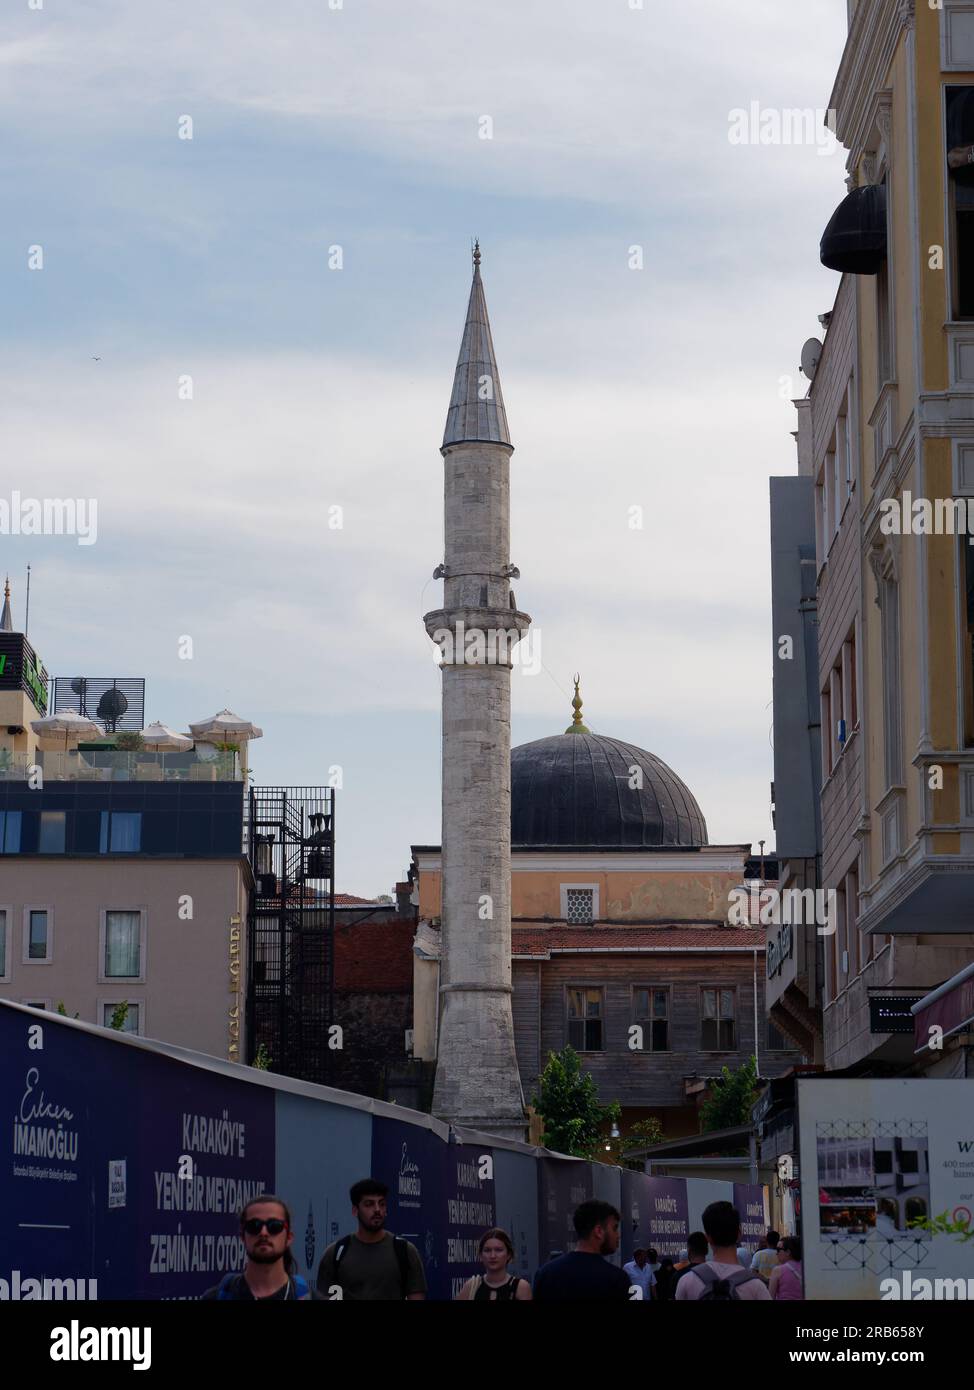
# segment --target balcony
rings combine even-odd
[[[32,768],[40,768],[45,785],[51,782],[243,782],[238,751],[217,749],[204,744],[208,756],[201,756],[200,748],[182,752],[126,751],[112,749],[79,749],[37,751],[33,754],[0,750],[0,781],[27,783]]]

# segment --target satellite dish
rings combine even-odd
[[[811,338],[805,342],[801,352],[801,371],[810,381],[814,379],[819,363],[823,349],[823,343],[816,338]]]
[[[122,717],[128,708],[128,701],[126,696],[115,687],[104,692],[99,700],[96,712],[97,717],[114,731],[117,725],[117,721]]]

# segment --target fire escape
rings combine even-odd
[[[248,792],[247,851],[255,881],[248,921],[247,1029],[248,1061],[252,1061],[262,1043],[274,1072],[327,1085],[331,1075],[329,1037],[334,1007],[334,789],[318,787],[254,787]]]

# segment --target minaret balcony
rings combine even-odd
[[[442,666],[495,666],[512,667],[512,650],[524,636],[531,624],[531,618],[527,613],[511,608],[454,607],[426,613],[423,620],[430,638],[440,651]]]

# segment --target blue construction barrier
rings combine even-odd
[[[479,1266],[475,1247],[483,1229],[496,1224],[510,1232],[515,1248],[514,1271],[530,1278],[540,1263],[573,1245],[572,1211],[592,1195],[611,1201],[622,1213],[623,1242],[617,1260],[628,1260],[636,1244],[675,1254],[685,1243],[691,1214],[701,1209],[694,1197],[696,1180],[658,1179],[447,1126],[428,1115],[0,1001],[0,1107],[9,1117],[0,1174],[0,1298],[194,1299],[244,1262],[236,1215],[241,1204],[260,1191],[277,1191],[290,1203],[296,1234],[293,1251],[301,1272],[313,1278],[325,1246],[354,1227],[347,1190],[358,1177],[375,1176],[390,1186],[388,1228],[414,1242],[425,1262],[430,1298],[449,1299]],[[734,1196],[758,1211],[764,1189],[734,1186]]]

